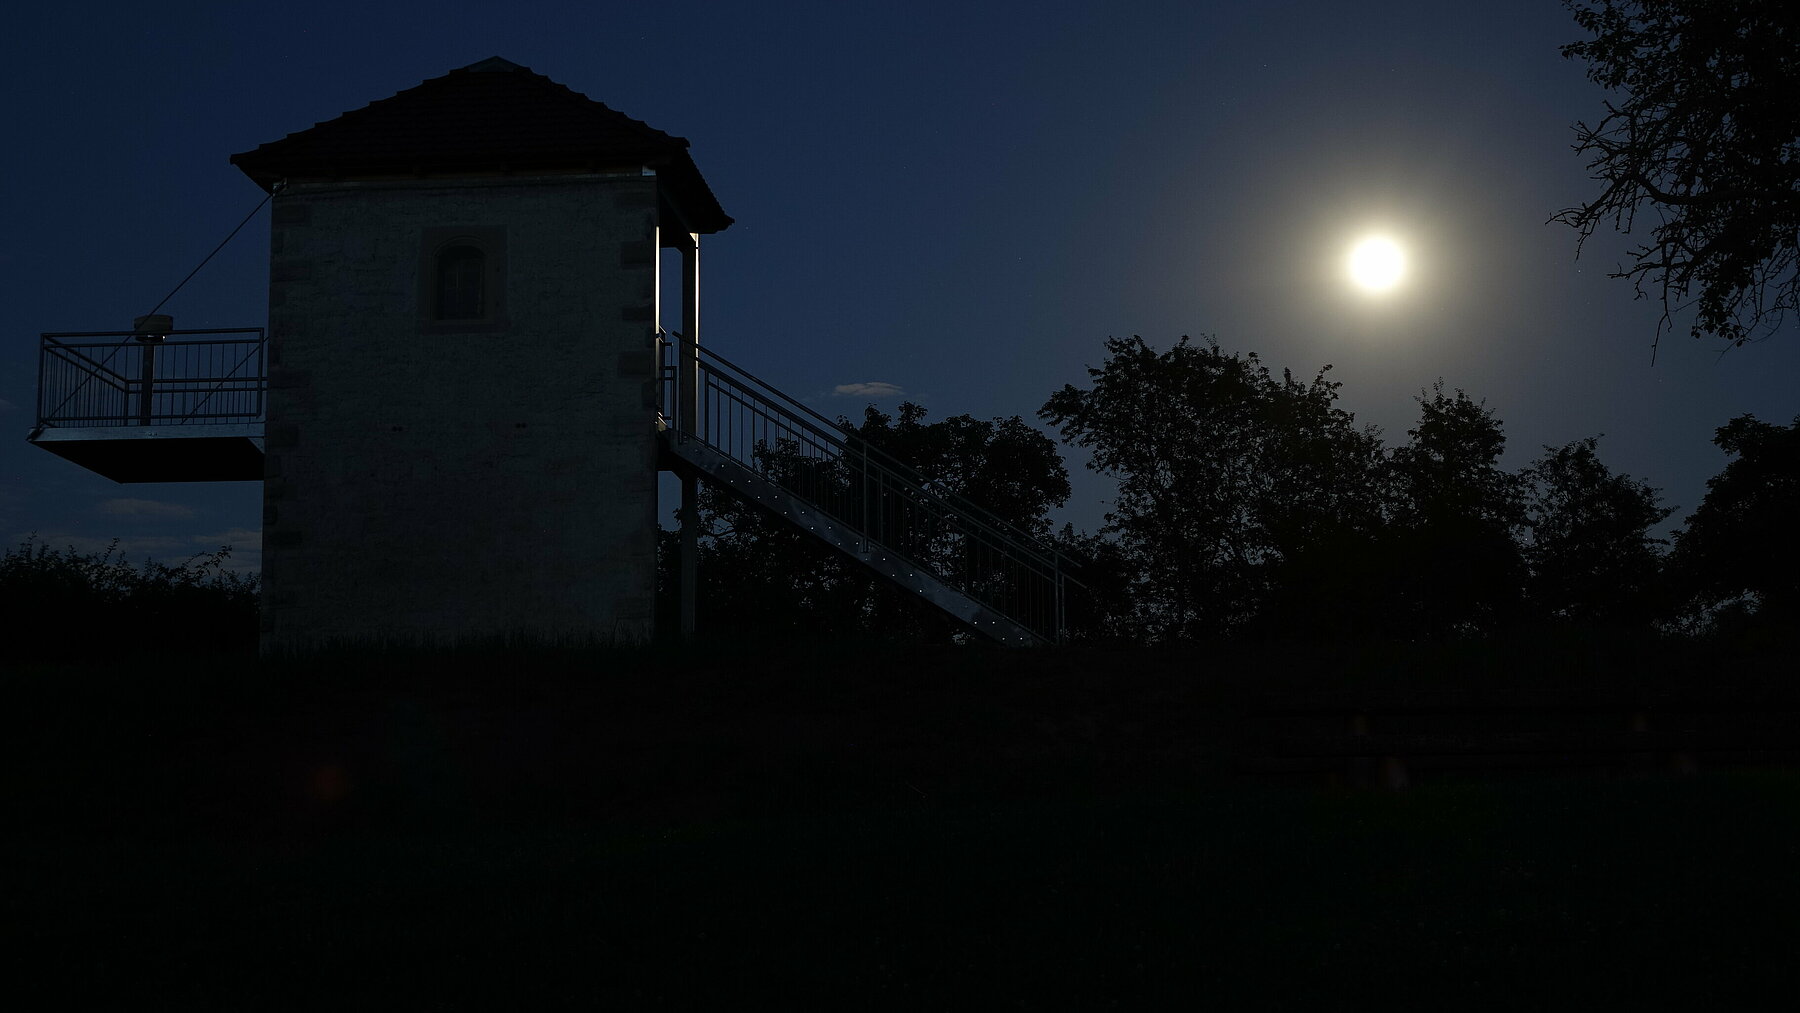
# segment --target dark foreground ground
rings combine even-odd
[[[639,652],[341,655],[268,664],[151,662],[30,667],[8,675],[4,913],[17,993],[73,1007],[83,996],[249,1008],[390,1001],[417,1007],[571,1004],[637,1007],[715,1005],[1091,1008],[1175,999],[1225,1008],[1624,1006],[1786,1007],[1800,990],[1800,772],[1751,764],[1681,776],[1653,771],[1421,778],[1401,793],[1244,778],[1234,766],[1247,712],[1268,694],[1558,686],[1576,678],[1625,692],[1661,685],[1784,693],[1785,651],[1722,656],[1590,642],[1474,652],[1080,652],[1054,655],[840,646]]]

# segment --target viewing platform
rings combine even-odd
[[[41,337],[36,419],[28,441],[103,476],[120,483],[261,480],[267,379],[265,330],[260,328],[190,330],[44,333]]]

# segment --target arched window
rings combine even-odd
[[[459,225],[422,227],[419,234],[417,281],[418,319],[421,334],[444,334],[505,333],[511,329],[507,314],[507,231],[505,225]]]
[[[441,321],[480,320],[487,316],[486,269],[486,256],[480,248],[468,245],[451,245],[439,251],[435,270],[436,294],[434,317]]]

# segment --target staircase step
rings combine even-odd
[[[999,643],[1017,646],[1043,645],[1050,642],[1020,623],[948,585],[890,549],[875,542],[760,473],[698,439],[671,429],[660,434],[664,447],[674,459],[739,496],[766,509],[903,588],[915,594],[977,632]]]

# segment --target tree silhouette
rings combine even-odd
[[[1702,608],[1714,608],[1753,595],[1761,622],[1772,624],[1793,621],[1800,613],[1800,533],[1794,522],[1800,515],[1800,416],[1786,428],[1744,414],[1717,430],[1714,443],[1733,459],[1708,484],[1708,493],[1677,539],[1674,563],[1682,586]]]
[[[1322,370],[1309,381],[1273,377],[1255,354],[1225,353],[1213,339],[1197,345],[1185,336],[1161,354],[1137,336],[1107,340],[1104,364],[1089,369],[1090,387],[1065,386],[1050,397],[1038,415],[1059,428],[1065,440],[1091,452],[1090,468],[1118,480],[1118,494],[1103,530],[1119,537],[1119,551],[1135,573],[1134,619],[1148,638],[1216,636],[1239,630],[1257,614],[1282,563],[1379,517],[1379,502],[1370,474],[1380,460],[1380,438],[1372,429],[1357,429],[1351,414],[1335,407],[1338,387]]]
[[[1586,60],[1590,80],[1623,96],[1596,125],[1578,124],[1576,152],[1593,156],[1588,166],[1603,187],[1597,198],[1555,216],[1579,231],[1583,242],[1603,223],[1629,233],[1640,211],[1654,211],[1657,225],[1614,276],[1631,279],[1641,297],[1649,287],[1660,290],[1665,325],[1691,294],[1698,308],[1691,334],[1710,332],[1736,345],[1778,326],[1785,312],[1800,308],[1800,99],[1800,5],[1788,0],[1601,0],[1567,4],[1592,39],[1562,47],[1563,55]]]
[[[1374,427],[1358,427],[1324,368],[1308,380],[1270,373],[1258,357],[1183,338],[1161,353],[1136,336],[1109,340],[1086,388],[1064,385],[1038,411],[1070,442],[1091,452],[1089,467],[1118,481],[1118,492],[1100,533],[1050,532],[1049,511],[1069,496],[1068,476],[1053,440],[1016,418],[983,421],[964,415],[929,424],[919,405],[901,405],[897,419],[870,406],[859,424],[838,420],[851,449],[840,456],[815,456],[786,441],[756,449],[761,473],[861,527],[881,544],[963,580],[1006,579],[948,512],[917,509],[863,461],[884,458],[945,499],[983,502],[1006,524],[1073,558],[1083,592],[1069,596],[1068,622],[1077,640],[1130,641],[1236,637],[1322,641],[1483,637],[1533,617],[1582,626],[1649,626],[1679,595],[1709,616],[1738,601],[1774,624],[1800,615],[1800,418],[1785,428],[1744,416],[1719,429],[1715,441],[1731,458],[1666,561],[1652,530],[1672,513],[1647,483],[1613,472],[1599,459],[1597,436],[1550,448],[1517,475],[1502,470],[1503,424],[1485,404],[1439,381],[1417,398],[1419,417],[1405,444],[1388,451]],[[961,633],[951,621],[785,521],[703,484],[699,620],[709,633],[742,636],[884,635],[912,640],[944,640]],[[664,606],[674,618],[674,534],[664,534]]]
[[[1389,560],[1400,622],[1425,636],[1466,635],[1491,631],[1516,617],[1522,599],[1525,571],[1515,533],[1525,519],[1519,480],[1501,469],[1498,462],[1506,443],[1501,422],[1484,406],[1459,389],[1448,396],[1440,380],[1427,398],[1422,392],[1418,427],[1408,431],[1409,443],[1393,450],[1390,461],[1394,500]]]
[[[1551,448],[1521,474],[1527,489],[1526,527],[1532,537],[1523,552],[1530,571],[1528,590],[1533,606],[1542,614],[1574,622],[1615,625],[1647,623],[1659,611],[1661,558],[1657,547],[1668,544],[1650,531],[1674,511],[1661,505],[1658,491],[1628,476],[1613,474],[1597,456],[1598,438],[1590,438]]]

